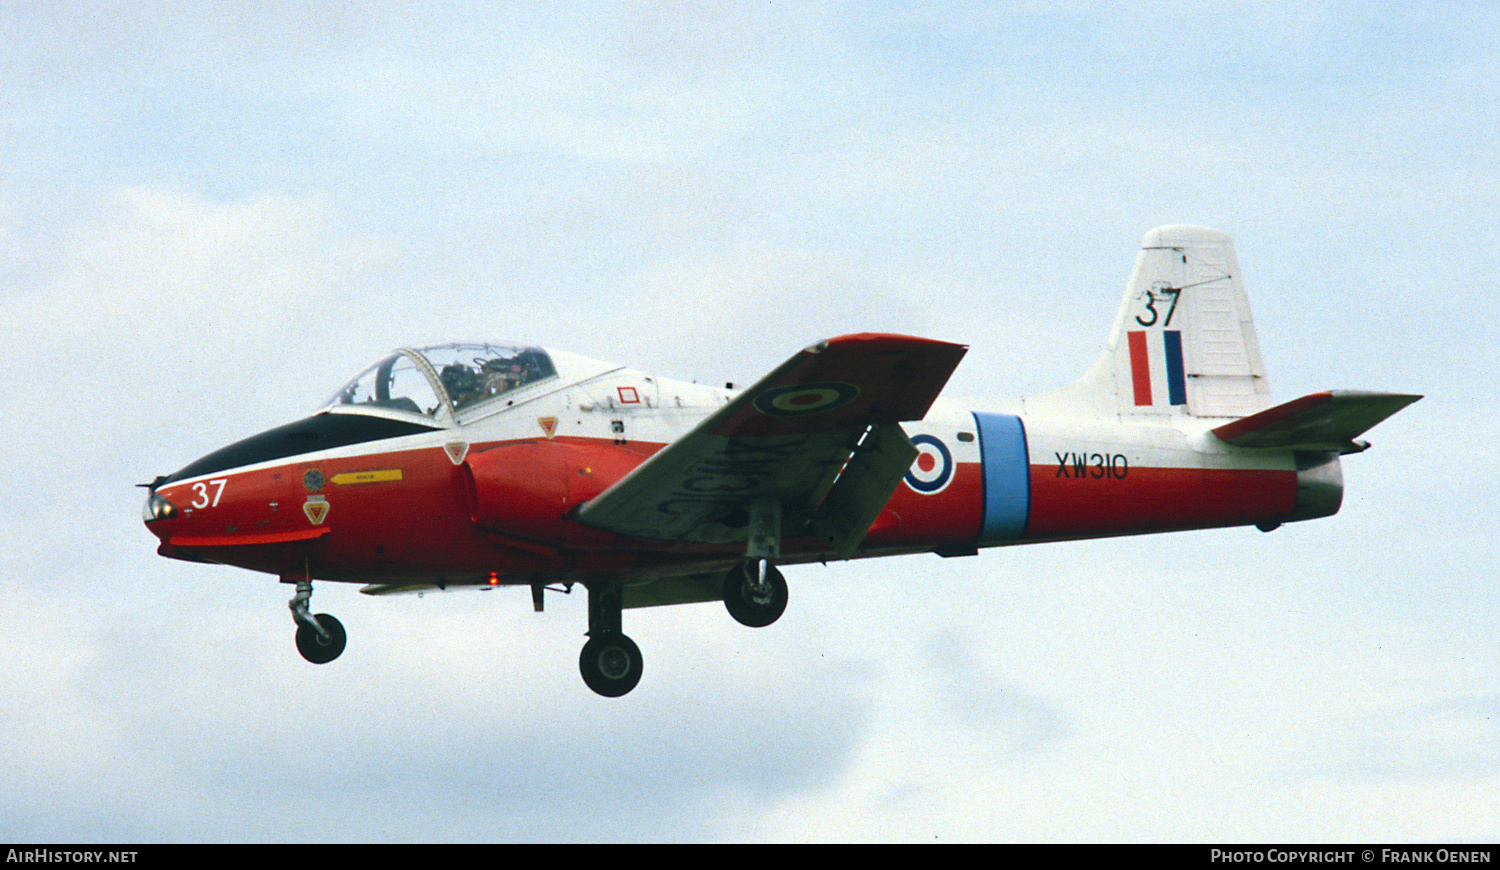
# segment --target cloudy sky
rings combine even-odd
[[[0,378],[7,479],[0,514],[0,841],[851,840],[1485,840],[1500,839],[1500,593],[1494,581],[1495,373],[1500,370],[1493,250],[1500,228],[1500,16],[1490,3],[1164,2],[1144,13],[1091,3],[755,3],[388,4],[0,2],[0,319],[10,361]],[[330,583],[315,598],[350,629],[348,652],[322,669],[296,656],[286,587],[263,575],[161,559],[139,519],[143,483],[226,443],[304,414],[360,368],[394,346],[479,337],[541,343],[700,382],[750,381],[810,342],[846,332],[889,330],[970,344],[948,395],[1002,398],[1061,386],[1099,354],[1142,233],[1168,222],[1211,225],[1234,235],[1277,400],[1327,388],[1389,389],[1428,396],[1369,435],[1375,449],[1345,462],[1346,504],[1337,517],[1265,533],[1239,529],[790,569],[791,609],[769,629],[743,629],[713,604],[626,614],[647,659],[641,686],[618,701],[593,696],[576,674],[587,608],[578,594],[533,614],[525,589],[375,600]]]

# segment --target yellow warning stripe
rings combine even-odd
[[[331,482],[340,485],[372,483],[394,481],[399,481],[403,479],[402,469],[386,469],[384,470],[377,470],[339,473],[332,476]]]

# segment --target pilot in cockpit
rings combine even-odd
[[[455,408],[461,408],[483,397],[484,390],[480,378],[468,365],[461,363],[450,363],[443,368],[440,374],[440,379],[445,390],[452,401]]]

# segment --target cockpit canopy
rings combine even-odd
[[[497,410],[502,406],[490,404],[496,399],[558,375],[549,354],[540,348],[507,346],[484,343],[456,343],[419,348],[402,348],[374,364],[346,384],[324,403],[324,410],[347,413],[368,413],[376,416],[425,417],[437,425],[451,425],[457,417],[489,407]]]

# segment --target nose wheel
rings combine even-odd
[[[315,618],[322,633],[306,625],[299,625],[296,634],[296,645],[300,654],[308,661],[317,664],[324,664],[338,657],[344,650],[347,638],[345,630],[340,622],[329,614],[317,614]]]
[[[337,658],[345,649],[347,638],[345,629],[337,619],[328,614],[312,615],[308,607],[313,589],[310,582],[302,581],[297,584],[297,593],[289,603],[289,607],[298,626],[296,634],[296,645],[299,652],[306,660],[315,664],[325,664]]]

